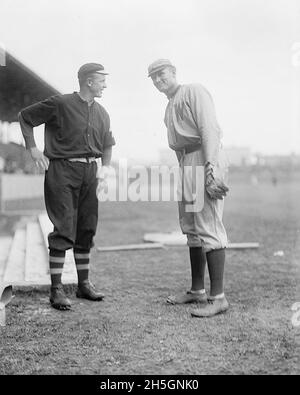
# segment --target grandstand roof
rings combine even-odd
[[[50,85],[29,68],[9,53],[6,52],[5,66],[0,66],[0,120],[4,122],[16,122],[18,112],[23,108],[36,102],[44,99],[52,95],[59,94],[60,92]]]

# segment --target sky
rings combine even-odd
[[[111,127],[117,143],[114,149],[114,158],[157,159],[159,150],[168,148],[167,135],[163,120],[167,100],[165,96],[156,90],[147,75],[147,66],[158,58],[169,58],[177,67],[179,83],[201,83],[210,91],[214,99],[218,120],[223,131],[223,142],[225,146],[249,146],[254,153],[279,154],[300,153],[300,2],[295,0],[83,0],[0,0],[0,41],[11,53],[61,92],[66,93],[78,90],[77,70],[85,62],[98,62],[103,64],[110,74],[107,78],[107,88],[99,102],[110,112]]]

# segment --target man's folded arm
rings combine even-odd
[[[25,145],[26,149],[30,149],[36,147],[36,145],[34,137],[33,128],[30,124],[25,121],[23,116],[21,111],[20,113],[19,111],[18,118],[23,136],[24,137]]]
[[[30,106],[25,108],[19,112],[18,117],[20,124],[21,129],[25,142],[26,149],[34,148],[36,145],[34,137],[33,128],[42,124],[50,121],[55,114],[57,110],[55,103],[55,95],[45,100],[34,104]]]

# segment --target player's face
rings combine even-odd
[[[102,93],[105,88],[107,87],[106,82],[106,76],[101,74],[96,74],[91,78],[89,80],[89,85],[90,91],[93,95],[95,97],[102,97]]]
[[[167,67],[151,75],[152,80],[155,87],[161,92],[166,93],[172,89],[176,83],[176,75],[175,70],[169,67]]]

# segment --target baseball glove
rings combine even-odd
[[[219,179],[214,177],[214,166],[209,163],[208,162],[205,166],[205,177],[206,181],[205,184],[206,191],[211,199],[217,199],[222,200],[226,195],[229,190],[229,189],[222,180]]]

